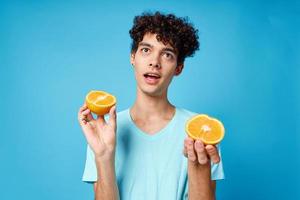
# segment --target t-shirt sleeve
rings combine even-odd
[[[92,183],[97,181],[97,171],[94,157],[94,153],[93,152],[89,146],[88,144],[87,146],[86,161],[84,171],[82,178],[82,181],[89,183]]]
[[[217,145],[218,150],[220,158],[220,162],[216,164],[212,163],[211,164],[211,180],[218,180],[225,179],[225,175],[224,174],[222,158],[221,151],[221,146],[219,145]]]

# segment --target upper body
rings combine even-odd
[[[130,35],[132,39],[132,45],[130,57],[130,61],[134,70],[134,76],[136,80],[136,96],[135,101],[128,112],[134,126],[147,135],[151,136],[158,137],[160,132],[171,123],[174,116],[176,116],[176,107],[169,102],[168,95],[168,89],[174,77],[180,75],[184,67],[184,61],[186,57],[192,56],[199,47],[197,31],[194,27],[183,18],[179,18],[173,15],[164,15],[157,12],[154,14],[145,14],[135,17],[133,26],[130,31]],[[133,178],[124,174],[132,169],[128,169],[129,165],[122,161],[118,156],[127,151],[121,152],[126,147],[126,142],[122,144],[116,134],[118,129],[122,130],[122,125],[117,123],[116,106],[112,107],[109,113],[109,119],[105,121],[104,116],[98,116],[95,120],[90,111],[85,104],[79,109],[78,116],[79,122],[89,146],[93,152],[95,166],[97,173],[97,178],[94,184],[95,199],[119,199],[123,189],[121,186],[130,187],[128,184],[119,184],[126,180],[119,177]],[[199,140],[194,140],[184,135],[184,131],[182,130],[173,135],[170,130],[170,137],[180,137],[177,141],[182,150],[183,155],[188,159],[185,162],[181,160],[181,165],[187,168],[186,172],[188,185],[187,191],[189,200],[196,199],[214,199],[216,183],[212,178],[211,169],[211,162],[216,163],[220,163],[220,156],[216,145],[205,145]],[[147,160],[148,169],[155,170],[159,164],[165,164],[173,159],[177,156],[170,155],[159,162],[155,162],[156,157],[151,155],[155,155],[156,149],[148,145],[146,141],[135,141],[134,145],[140,146],[141,149],[135,149],[137,152],[145,147],[149,147],[149,151],[143,159]],[[129,156],[127,160],[131,163],[133,168],[144,164],[136,157],[131,157],[127,154],[122,157]],[[177,170],[177,174],[164,177],[167,180],[180,175]],[[175,185],[178,179],[168,180]],[[159,180],[152,180],[155,182],[154,186],[158,187]],[[130,142],[129,136],[125,135],[125,141]],[[128,190],[134,190],[139,188],[132,186]],[[177,191],[185,189],[181,184]],[[161,146],[161,151],[165,148],[167,151],[167,147]],[[136,195],[140,194],[141,191],[136,191]],[[147,180],[143,180],[144,184],[147,184]],[[163,143],[169,142],[166,138]],[[162,193],[156,193],[161,197]],[[139,172],[137,168],[134,172]],[[149,176],[150,179],[156,177]]]
[[[172,199],[176,200],[187,199],[188,193],[187,160],[182,153],[182,147],[185,136],[186,138],[185,128],[185,124],[188,119],[196,114],[184,109],[176,108],[175,114],[167,125],[155,134],[149,135],[136,126],[132,120],[128,109],[121,112],[117,113],[117,120],[116,149],[115,162],[116,176],[119,193],[121,200],[127,200],[142,199],[147,200],[158,199]],[[87,152],[87,158],[83,177],[83,181],[91,183],[95,183],[98,176],[94,153],[88,145]],[[217,164],[212,163],[211,170],[212,180],[217,180],[225,178],[221,161]],[[101,173],[98,178],[101,180]]]

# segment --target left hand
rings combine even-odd
[[[191,161],[196,162],[202,165],[204,165],[211,161],[214,163],[218,163],[220,162],[220,158],[217,147],[214,145],[206,145],[200,140],[195,140],[189,137],[188,137],[184,140],[184,144],[183,153],[185,157],[186,157]]]

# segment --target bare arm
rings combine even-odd
[[[214,200],[215,198],[216,182],[211,180],[211,166],[210,161],[217,163],[221,160],[220,159],[216,146],[210,145],[205,146],[200,140],[195,141],[189,137],[185,139],[183,153],[188,159],[188,183],[189,187],[188,194],[189,200]]]
[[[86,139],[88,143],[94,152],[97,171],[98,177],[96,184],[94,184],[95,198],[97,200],[119,200],[119,194],[117,185],[116,181],[115,168],[115,162],[114,164],[115,157],[116,135],[116,116],[115,107],[111,107],[109,114],[109,119],[107,123],[103,116],[98,116],[96,120],[93,117],[90,110],[87,107],[85,103],[79,110],[78,115],[78,119]]]
[[[102,173],[101,174],[96,183],[94,183],[94,187],[95,199],[98,200],[106,199],[113,200],[118,200],[119,198],[119,194],[116,179],[115,171],[114,162],[110,161],[104,162],[100,160],[96,160],[97,172],[98,174]]]
[[[215,181],[211,181],[211,177],[210,170],[211,170],[210,163],[208,163],[204,165],[199,164],[198,162],[188,161],[188,183],[189,187],[188,194],[189,200],[214,200],[215,198],[215,193],[216,183]]]

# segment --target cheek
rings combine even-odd
[[[136,80],[141,80],[143,77],[143,72],[140,70],[141,69],[135,66],[134,69],[134,73]]]
[[[175,70],[173,67],[173,69],[168,71],[167,73],[166,71],[166,76],[169,80],[170,79],[175,75]],[[171,66],[171,68],[172,68],[172,67]]]
[[[174,76],[173,74],[170,74],[168,78],[168,82],[172,82],[171,81]]]
[[[135,65],[140,66],[144,63],[146,62],[146,58],[140,55],[137,55],[135,58],[134,63],[135,61]]]

